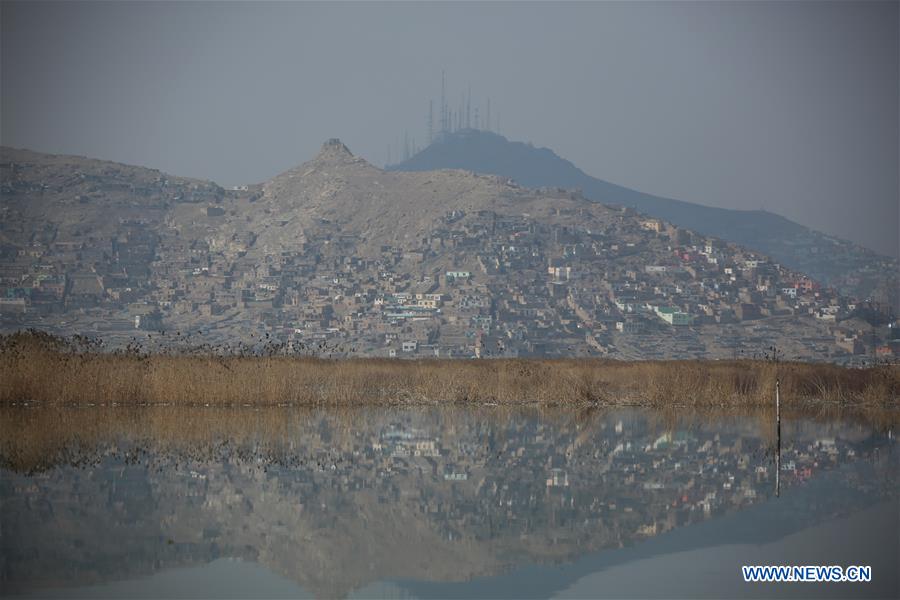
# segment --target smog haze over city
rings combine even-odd
[[[895,1],[451,2],[0,2],[0,595],[12,597],[304,598],[899,597],[900,367],[900,3]]]
[[[898,254],[898,11],[896,2],[689,2],[469,3],[463,10],[451,3],[333,3],[3,2],[2,34],[2,123],[3,145],[124,162],[230,185],[259,183],[313,156],[323,140],[337,136],[368,162],[383,164],[390,144],[398,157],[406,132],[425,145],[428,100],[440,100],[441,71],[445,69],[451,106],[470,90],[483,111],[490,97],[503,135],[552,149],[593,176],[653,194],[725,208],[765,209],[896,258]]]

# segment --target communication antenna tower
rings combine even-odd
[[[446,133],[449,125],[448,123],[446,99],[445,74],[444,70],[442,68],[442,76],[441,99],[441,130],[442,134]]]
[[[429,109],[427,123],[427,139],[429,146],[433,141],[433,100],[429,100]]]

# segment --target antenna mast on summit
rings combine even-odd
[[[429,100],[429,109],[427,123],[427,139],[429,146],[433,141],[433,100]]]
[[[441,100],[441,133],[446,135],[448,126],[447,119],[446,91],[445,84],[445,73],[442,68],[442,77]]]

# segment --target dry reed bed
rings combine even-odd
[[[757,406],[771,403],[776,379],[780,379],[785,406],[812,401],[848,405],[897,407],[900,396],[900,368],[896,365],[853,370],[832,365],[757,361],[680,361],[624,362],[594,359],[542,360],[504,359],[480,360],[413,360],[357,359],[329,360],[306,357],[183,355],[124,353],[113,354],[92,350],[74,350],[67,342],[39,334],[17,334],[3,338],[0,347],[0,404],[26,402],[92,404],[165,404],[342,406],[408,404],[518,404],[571,405],[638,404],[652,406]]]

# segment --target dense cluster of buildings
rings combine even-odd
[[[400,248],[383,245],[379,256],[365,258],[354,255],[356,240],[321,223],[317,232],[307,232],[294,250],[264,255],[248,254],[256,239],[252,231],[235,234],[225,246],[211,237],[179,235],[178,227],[154,229],[138,221],[122,222],[119,234],[111,239],[62,239],[51,230],[0,263],[1,308],[6,327],[32,325],[66,330],[65,325],[112,340],[142,331],[205,331],[213,343],[266,337],[305,347],[380,356],[425,357],[551,356],[596,355],[623,358],[761,357],[775,343],[787,358],[823,359],[890,358],[900,350],[884,320],[879,328],[853,316],[882,309],[876,302],[849,300],[756,254],[620,210],[602,230],[561,226],[484,211],[469,215],[453,210],[415,245]],[[208,208],[206,222],[212,230],[225,213]]]
[[[566,190],[525,190],[512,183],[497,186],[467,174],[442,174],[447,195],[466,185],[494,198],[428,215],[419,228],[400,234],[390,222],[372,228],[389,232],[373,247],[369,231],[347,228],[348,219],[330,216],[328,202],[347,212],[380,189],[383,172],[361,165],[338,141],[325,147],[339,158],[309,164],[331,175],[296,183],[284,199],[272,200],[265,186],[240,186],[228,191],[213,184],[167,179],[159,173],[122,166],[75,172],[47,167],[49,174],[5,162],[12,174],[2,185],[12,201],[4,205],[0,231],[0,325],[6,331],[25,327],[100,337],[115,345],[135,337],[152,344],[172,344],[175,332],[181,343],[255,344],[261,340],[331,356],[351,354],[392,357],[601,356],[624,359],[761,357],[776,348],[782,358],[842,361],[893,360],[900,352],[900,330],[887,297],[848,298],[757,253],[684,230],[626,208],[602,207]],[[69,212],[55,220],[36,221],[30,207]],[[393,205],[415,208],[417,197],[411,194]],[[54,184],[35,184],[39,176]]]

